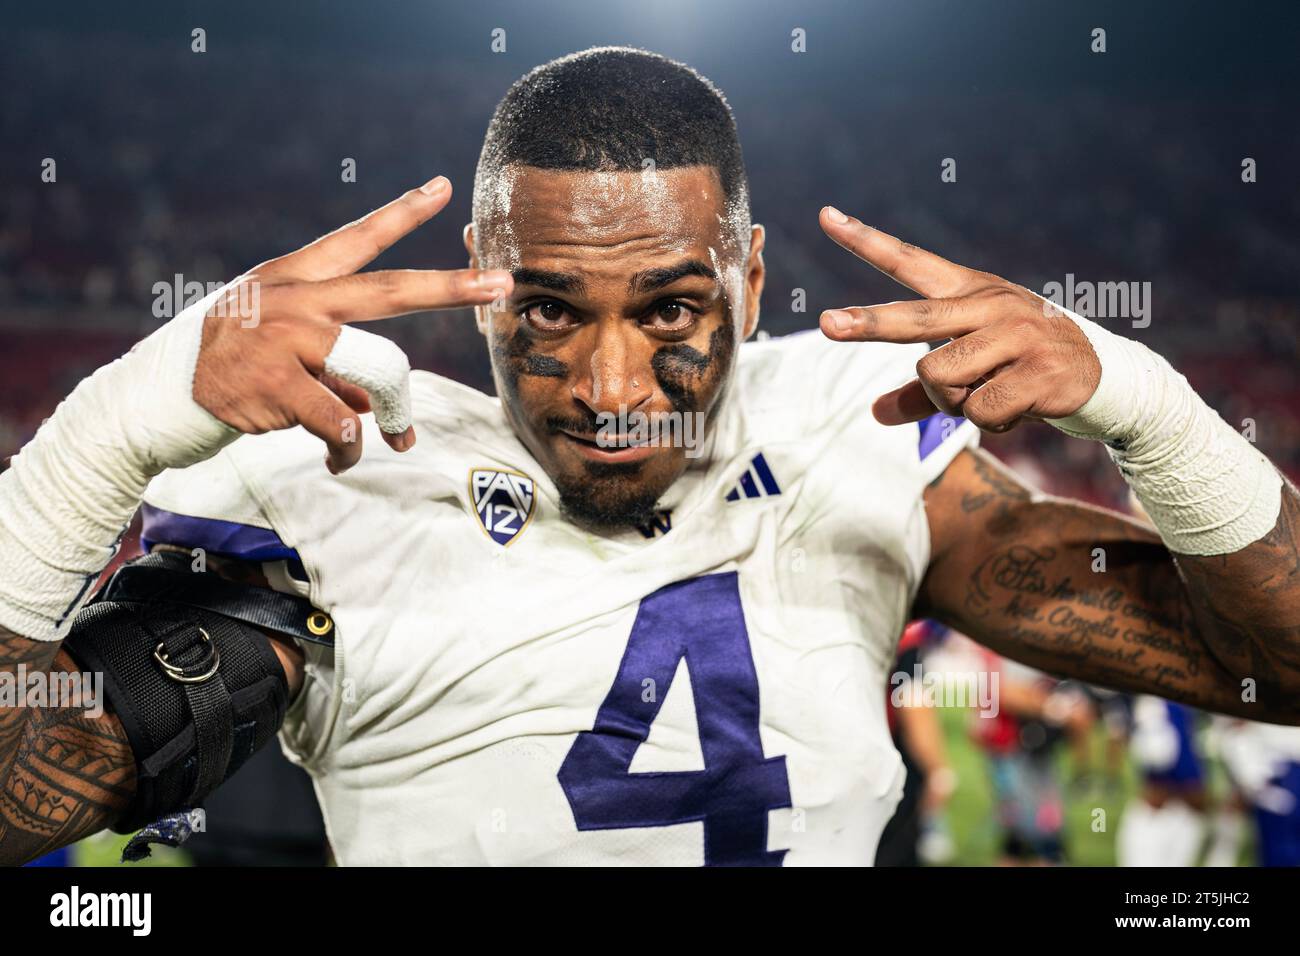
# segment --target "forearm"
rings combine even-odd
[[[1241,681],[1252,680],[1257,700],[1273,711],[1272,703],[1282,703],[1286,722],[1295,722],[1300,704],[1300,496],[1290,481],[1284,481],[1277,524],[1267,535],[1235,552],[1218,555],[1173,555],[1198,632],[1214,656],[1239,677],[1238,695],[1251,689],[1251,685],[1241,686]],[[1242,715],[1259,717],[1254,707]]]
[[[1229,557],[1192,559],[1171,554],[1151,527],[1123,516],[1075,502],[1034,496],[992,458],[983,453],[961,455],[926,499],[936,524],[962,530],[937,540],[931,567],[918,596],[918,613],[939,618],[1004,655],[1051,673],[1134,692],[1152,693],[1211,709],[1261,720],[1300,722],[1300,685],[1295,630],[1284,623],[1295,607],[1294,594],[1276,602],[1261,590],[1295,578],[1278,570],[1274,537],[1286,537],[1291,519],[1279,519],[1279,531]],[[1283,514],[1294,516],[1294,495]],[[1278,580],[1267,578],[1270,563]]]
[[[0,736],[0,861],[17,863],[109,825],[133,797],[135,765],[117,719],[96,700],[70,699],[84,692],[78,669],[62,646],[78,609],[111,558],[151,476],[169,465],[181,465],[214,452],[231,433],[188,397],[205,307],[199,304],[78,385],[0,476]]]
[[[1163,358],[1139,344],[1112,334],[1093,323],[1073,315],[1101,361],[1102,373],[1096,392],[1075,414],[1050,423],[1069,434],[1102,441],[1160,537],[1173,555],[1198,634],[1216,658],[1242,677],[1247,698],[1253,688],[1263,696],[1295,695],[1300,671],[1300,543],[1297,532],[1297,491],[1259,450],[1219,416]]]
[[[912,757],[923,772],[928,775],[948,767],[949,762],[943,733],[935,707],[908,705],[898,709],[898,719]]]

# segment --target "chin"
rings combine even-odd
[[[672,480],[648,481],[643,463],[609,464],[587,462],[580,473],[554,477],[563,513],[572,521],[595,529],[612,530],[645,525],[654,519],[657,501],[671,484]]]

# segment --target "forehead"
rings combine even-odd
[[[486,208],[486,221],[476,223],[487,267],[546,266],[560,260],[582,260],[584,271],[620,271],[634,261],[642,269],[652,259],[692,256],[716,263],[735,242],[727,220],[723,193],[716,173],[711,167],[693,166],[651,172],[550,170],[512,165],[503,171]]]

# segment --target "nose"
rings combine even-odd
[[[572,388],[572,395],[596,414],[604,413],[619,414],[621,406],[630,412],[649,401],[653,394],[653,372],[646,358],[645,346],[637,329],[625,320],[611,319],[594,323],[595,342],[586,366],[586,374],[581,375]]]

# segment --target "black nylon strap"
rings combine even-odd
[[[78,614],[63,646],[83,670],[101,673],[108,702],[121,723],[136,760],[136,798],[113,828],[118,833],[133,832],[164,813],[199,805],[209,791],[236,772],[255,751],[273,739],[282,724],[289,701],[287,678],[270,640],[254,627],[214,612],[167,602],[122,603],[101,600],[87,605]],[[209,678],[189,684],[177,678]]]
[[[155,552],[140,561],[121,566],[93,600],[126,603],[143,603],[161,601],[204,609],[252,625],[325,646],[334,646],[332,621],[305,599],[260,587],[244,585],[211,573],[191,571],[188,556],[172,552]],[[325,633],[317,633],[308,627],[309,620],[330,622]]]
[[[191,806],[223,782],[233,747],[233,711],[230,694],[220,672],[210,634],[206,635],[196,623],[185,622],[168,627],[162,633],[152,628],[163,647],[166,661],[195,678],[197,682],[181,684],[193,724],[197,754],[197,765],[194,783],[184,803]]]

